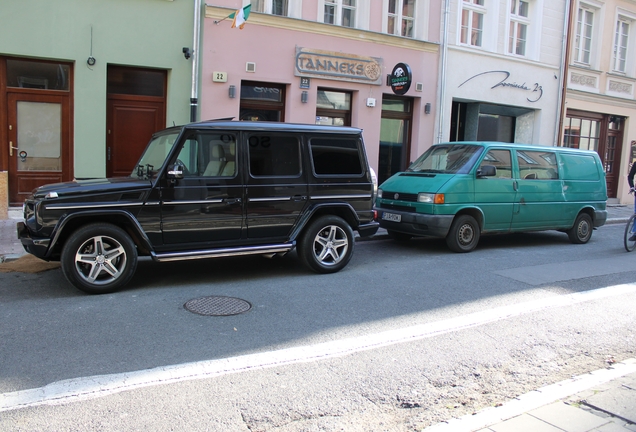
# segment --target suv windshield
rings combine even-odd
[[[175,131],[173,132],[156,136],[151,140],[134,170],[131,174],[132,177],[149,178],[154,177],[163,165],[176,140],[179,135],[180,131]]]
[[[464,174],[469,172],[484,149],[480,146],[456,144],[446,144],[433,146],[423,154],[414,162],[410,165],[406,172],[425,173],[431,173]]]

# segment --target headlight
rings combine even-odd
[[[382,189],[378,189],[377,192],[377,196],[378,198],[382,198],[383,193]]]
[[[444,204],[445,200],[445,196],[444,194],[422,193],[418,193],[417,200],[417,202],[421,203],[425,203]]]

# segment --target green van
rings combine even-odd
[[[456,252],[470,252],[476,247],[481,234],[541,230],[559,230],[567,233],[571,242],[581,244],[589,242],[594,227],[605,225],[607,217],[606,205],[607,195],[604,170],[597,152],[557,147],[486,142],[454,142],[433,145],[404,171],[391,176],[379,188],[375,206],[380,224],[395,240],[407,240],[415,236],[445,237],[449,248]]]

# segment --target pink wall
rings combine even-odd
[[[377,169],[382,99],[383,95],[392,95],[391,89],[385,83],[395,64],[401,62],[409,64],[413,74],[413,83],[406,96],[414,98],[411,161],[433,143],[434,133],[434,116],[437,91],[438,53],[404,48],[365,41],[363,31],[358,40],[336,37],[328,35],[271,27],[248,21],[243,30],[231,29],[229,20],[214,25],[214,19],[206,18],[204,23],[200,101],[201,105],[201,119],[232,117],[238,118],[239,113],[241,80],[245,80],[286,84],[285,122],[315,124],[317,88],[345,89],[353,92],[352,109],[352,125],[363,129],[370,164]],[[311,89],[299,89],[300,78],[294,75],[296,46],[301,47],[383,59],[382,85],[374,85],[325,79],[311,78]],[[212,81],[213,72],[227,72],[227,83],[218,83]],[[255,62],[256,73],[246,73],[246,62]],[[227,96],[230,84],[236,86],[236,98],[232,99]],[[376,107],[366,107],[367,98],[376,98]],[[424,103],[432,103],[431,114],[424,114]],[[308,103],[301,103],[302,90],[308,91]],[[423,91],[415,92],[416,82],[424,83]]]

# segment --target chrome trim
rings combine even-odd
[[[184,201],[186,200],[180,201],[163,201],[164,206],[165,205],[179,205],[200,204],[218,204],[223,203],[223,199],[216,199],[212,200],[202,200]]]
[[[142,206],[145,204],[142,202],[133,202],[129,203],[116,203],[106,204],[102,203],[82,204],[73,205],[71,204],[44,204],[44,209],[64,210],[81,209],[91,209],[108,208],[125,207],[138,206]]]
[[[311,196],[310,199],[317,199],[315,200],[322,199],[347,199],[364,198],[368,198],[373,195],[371,194],[358,194],[354,195],[333,195],[315,196]]]
[[[248,201],[253,202],[275,201],[290,201],[292,197],[265,197],[263,198],[248,198]]]
[[[223,248],[204,250],[180,252],[158,253],[153,253],[153,259],[159,262],[185,260],[201,259],[217,257],[221,257],[245,255],[274,253],[289,252],[296,244],[287,243],[285,244],[264,245],[243,247]]]

